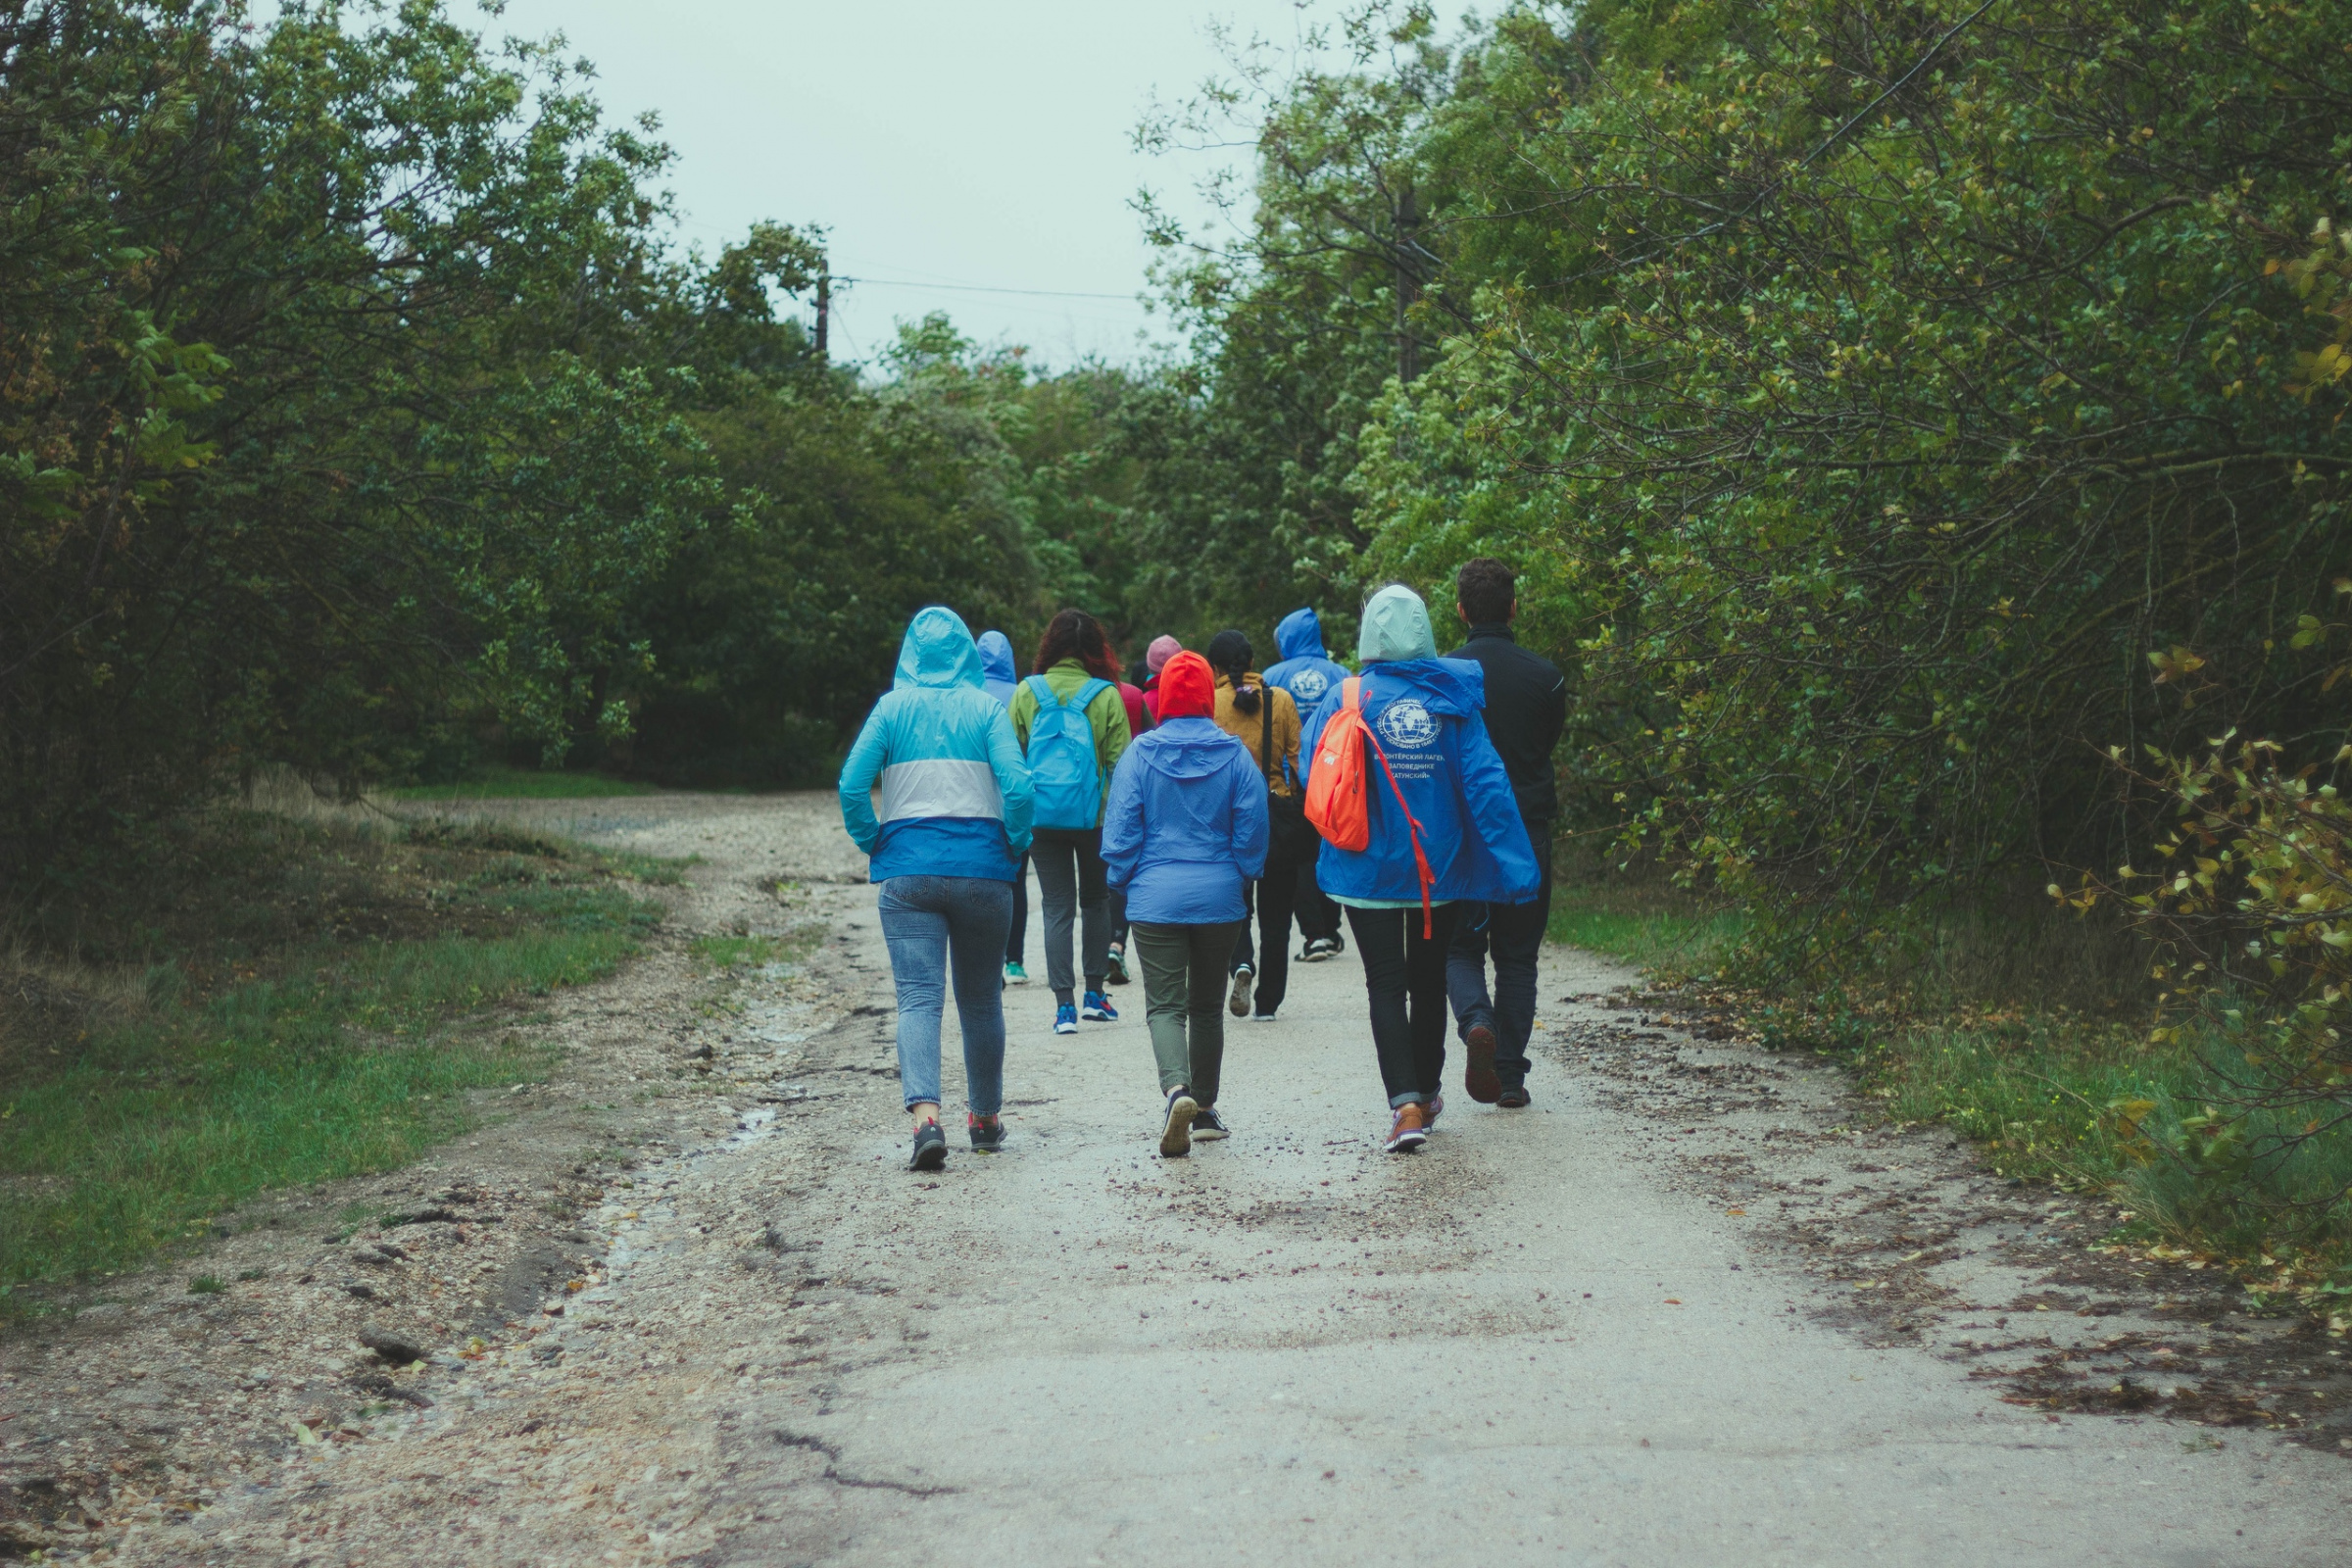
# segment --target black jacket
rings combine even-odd
[[[1563,732],[1566,714],[1565,681],[1558,667],[1547,660],[1517,645],[1507,623],[1473,624],[1467,644],[1445,657],[1476,661],[1485,672],[1486,727],[1506,767],[1523,820],[1531,824],[1555,819],[1559,810],[1551,756]]]

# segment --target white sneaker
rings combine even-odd
[[[1251,1015],[1250,1021],[1254,1023],[1267,1024],[1277,1021],[1275,1012],[1261,1011]]]

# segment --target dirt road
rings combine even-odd
[[[1222,1103],[1236,1134],[1178,1162],[1154,1154],[1156,1096],[1137,987],[1120,995],[1127,1018],[1056,1039],[1043,986],[1009,992],[1008,1151],[910,1176],[894,1075],[890,980],[868,892],[857,858],[820,796],[535,808],[541,822],[640,851],[704,856],[692,921],[832,922],[835,937],[797,971],[754,980],[718,1014],[663,1020],[679,1054],[711,1047],[718,1089],[671,1153],[640,1163],[580,1224],[604,1250],[588,1286],[469,1356],[443,1351],[412,1374],[432,1407],[379,1416],[349,1443],[294,1444],[184,1522],[141,1526],[120,1544],[129,1562],[892,1564],[938,1559],[1074,1564],[1165,1560],[1820,1564],[2342,1564],[2352,1464],[2263,1429],[2190,1425],[2199,1365],[2269,1331],[2203,1309],[2140,1264],[2100,1283],[2094,1213],[1992,1184],[1938,1133],[1868,1129],[1837,1074],[1585,1001],[1631,977],[1567,951],[1548,956],[1534,1107],[1507,1113],[1453,1100],[1427,1153],[1382,1156],[1383,1112],[1354,958],[1298,969],[1280,1023],[1235,1025]],[[2290,1351],[2338,1377],[2340,1340]]]

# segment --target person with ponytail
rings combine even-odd
[[[1271,1023],[1287,995],[1288,944],[1301,863],[1313,858],[1317,840],[1304,821],[1299,712],[1291,695],[1250,668],[1254,649],[1244,632],[1227,628],[1210,640],[1207,661],[1215,676],[1215,723],[1247,747],[1269,795],[1270,842],[1263,872],[1245,893],[1257,921],[1259,940],[1254,951],[1247,919],[1236,941],[1229,965],[1229,1008],[1234,1015]]]

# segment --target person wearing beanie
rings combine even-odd
[[[1220,1010],[1229,955],[1246,919],[1245,888],[1263,871],[1267,846],[1266,788],[1246,747],[1214,722],[1218,692],[1207,662],[1199,654],[1179,652],[1160,670],[1158,725],[1124,750],[1104,807],[1102,852],[1109,884],[1125,894],[1145,988],[1147,1019],[1163,1099],[1159,1151],[1166,1157],[1187,1154],[1193,1142],[1225,1138],[1229,1131],[1217,1107],[1223,1052],[1223,1021]]]
[[[1419,1150],[1441,1110],[1447,1023],[1446,963],[1461,902],[1522,904],[1537,896],[1541,874],[1506,770],[1483,724],[1484,673],[1478,663],[1438,658],[1426,605],[1410,588],[1390,584],[1365,605],[1357,650],[1363,671],[1318,709],[1306,725],[1304,752],[1312,783],[1324,730],[1353,696],[1377,754],[1363,760],[1367,846],[1353,852],[1325,841],[1318,852],[1318,884],[1344,906],[1363,965],[1373,1039],[1393,1121],[1384,1147],[1395,1153]]]
[[[1143,687],[1146,710],[1156,720],[1156,710],[1153,705],[1156,688],[1165,665],[1174,655],[1183,651],[1180,643],[1173,635],[1164,634],[1154,639],[1147,648],[1146,662],[1147,678]]]
[[[1271,1023],[1287,995],[1288,943],[1301,864],[1312,860],[1317,841],[1304,819],[1298,709],[1291,696],[1251,669],[1254,649],[1244,632],[1228,628],[1210,640],[1207,661],[1216,677],[1216,723],[1248,748],[1269,794],[1270,846],[1263,874],[1246,893],[1257,921],[1259,941],[1254,951],[1247,922],[1238,938],[1230,960],[1229,1006],[1234,1015]]]

